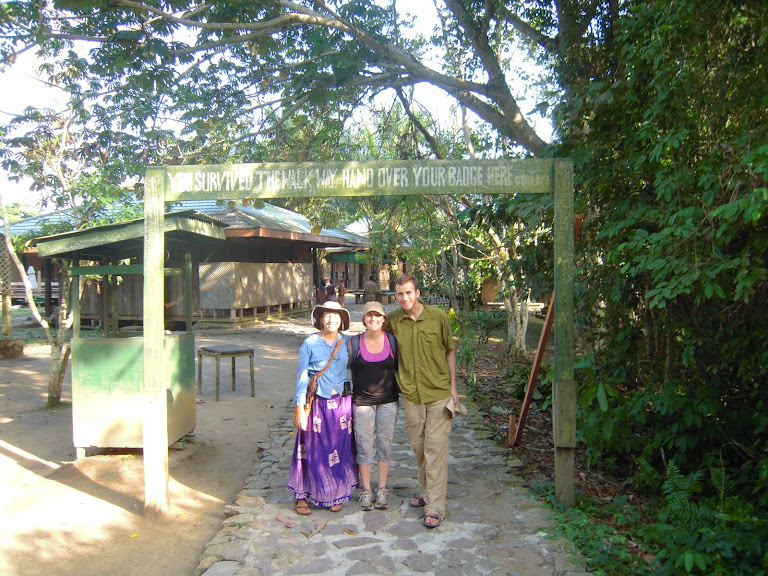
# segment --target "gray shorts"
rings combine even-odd
[[[356,444],[356,464],[361,465],[372,465],[375,461],[388,463],[391,459],[393,442],[398,410],[398,401],[384,404],[372,406],[358,406],[353,404],[353,427]],[[374,435],[376,440],[375,455],[374,451]]]

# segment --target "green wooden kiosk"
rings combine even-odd
[[[144,227],[143,219],[38,238],[36,243],[40,256],[65,258],[76,263],[67,270],[72,276],[73,339],[71,344],[73,441],[79,458],[91,447],[140,448],[144,445],[142,397],[144,385],[144,338],[141,332],[121,332],[118,320],[118,298],[117,277],[144,274],[144,267],[142,263]],[[164,386],[167,398],[167,436],[169,445],[193,431],[196,425],[195,402],[195,340],[192,330],[192,244],[224,239],[223,224],[207,216],[191,211],[166,214],[164,232],[168,248],[183,256],[184,265],[179,268],[164,268],[165,276],[183,276],[183,297],[186,314],[186,331],[166,332],[163,339]],[[104,338],[82,338],[79,314],[79,278],[84,275],[102,277]]]

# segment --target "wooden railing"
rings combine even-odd
[[[26,291],[23,282],[11,282],[11,289],[12,293],[11,295],[12,301],[26,301]],[[35,299],[43,299],[45,296],[45,282],[40,282],[35,290],[33,290],[33,295]],[[51,285],[52,300],[58,301],[59,297],[59,291],[58,282],[54,281]]]

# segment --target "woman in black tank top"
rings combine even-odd
[[[364,333],[351,338],[348,347],[353,385],[353,425],[357,451],[356,458],[360,479],[360,506],[362,510],[383,509],[388,508],[388,496],[387,481],[391,458],[391,453],[398,408],[398,391],[395,379],[397,345],[393,335],[382,330],[385,319],[384,306],[379,302],[366,302],[363,313],[363,323],[367,329]],[[371,486],[371,470],[374,459],[377,463],[378,485],[374,495]]]

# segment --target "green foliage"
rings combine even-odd
[[[702,475],[698,472],[684,476],[674,463],[669,463],[662,485],[663,502],[656,514],[656,522],[645,527],[639,532],[645,541],[659,549],[654,565],[654,574],[665,575],[685,574],[746,576],[768,574],[768,520],[756,514],[753,506],[740,497],[722,494],[720,500],[709,498],[697,500],[695,496],[703,490]]]
[[[577,431],[584,444],[585,451],[584,455],[588,463],[592,465],[598,464],[604,467],[613,467],[617,457],[625,457],[642,448],[644,439],[633,427],[638,425],[637,419],[628,414],[628,406],[623,403],[621,397],[623,379],[619,373],[611,377],[600,371],[595,370],[590,358],[584,357],[577,362],[575,367],[579,383],[577,413]]]
[[[11,223],[28,218],[35,216],[36,212],[31,210],[26,207],[21,205],[18,203],[11,203],[13,204],[3,206],[8,217],[9,223]]]
[[[635,504],[624,496],[598,502],[578,495],[574,508],[566,509],[557,502],[551,485],[534,485],[533,490],[555,511],[557,524],[556,534],[570,539],[587,561],[590,572],[597,575],[614,576],[652,574],[656,576],[677,576],[681,574],[727,576],[763,576],[768,573],[768,522],[758,514],[752,505],[737,497],[727,497],[721,502],[712,499],[696,502],[694,498],[702,488],[699,475],[684,476],[674,464],[670,464],[664,477],[660,478],[664,498],[657,507],[651,502]]]
[[[573,543],[580,554],[587,562],[589,571],[596,576],[637,576],[655,574],[645,559],[649,552],[642,542],[638,542],[635,536],[635,530],[640,526],[643,510],[623,497],[618,497],[608,502],[594,502],[577,494],[576,506],[564,509],[557,501],[552,484],[534,484],[531,489],[554,510],[557,524],[555,535],[565,537]]]
[[[564,151],[574,154],[578,210],[586,214],[576,291],[581,325],[592,351],[578,366],[580,431],[589,463],[641,470],[636,482],[662,496],[663,483],[651,483],[652,473],[670,473],[672,461],[683,477],[696,480],[697,491],[689,493],[694,517],[705,526],[708,516],[697,508],[709,499],[739,498],[763,511],[768,503],[768,486],[765,473],[765,447],[768,440],[766,332],[763,319],[768,315],[767,122],[768,87],[761,80],[761,62],[768,60],[768,6],[753,3],[669,1],[631,5],[613,21],[613,42],[594,49],[586,61],[589,74],[568,76],[573,96],[559,111],[564,123]],[[681,570],[698,569],[711,553],[705,549],[682,559]],[[574,129],[588,124],[588,133]]]

